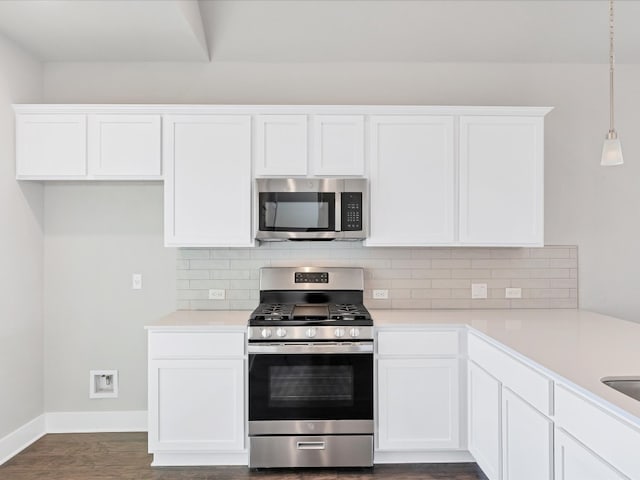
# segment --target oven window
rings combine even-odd
[[[353,365],[293,365],[291,366],[271,366],[269,376],[270,383],[269,394],[269,405],[276,408],[308,406],[315,406],[320,407],[328,402],[334,405],[348,407],[353,405],[354,396],[353,371]]]
[[[260,212],[259,224],[260,230],[275,231],[335,231],[335,193],[283,192],[265,192],[259,194]]]
[[[373,419],[373,354],[249,354],[249,420],[324,420]]]

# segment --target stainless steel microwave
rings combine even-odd
[[[308,179],[302,178],[261,178],[256,180],[256,239],[263,241],[302,240],[361,240],[366,238],[368,223],[368,199],[366,179],[349,179],[327,178]]]

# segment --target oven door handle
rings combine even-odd
[[[293,344],[289,343],[270,343],[248,344],[248,354],[345,354],[369,354],[373,353],[373,342],[360,342],[356,343],[297,343]]]

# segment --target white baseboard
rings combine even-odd
[[[46,433],[45,426],[45,414],[39,416],[2,438],[0,438],[0,466],[7,461],[40,438]]]
[[[46,433],[77,433],[100,432],[134,432],[147,431],[147,411],[93,411],[89,412],[50,412],[45,414],[46,420]]]
[[[152,467],[172,466],[205,466],[228,465],[239,465],[248,466],[248,452],[237,453],[233,452],[225,453],[162,453],[154,452],[153,457]]]

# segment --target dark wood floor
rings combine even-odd
[[[150,467],[151,456],[147,454],[147,433],[101,433],[97,434],[48,434],[0,467],[0,480],[235,480],[253,479],[258,480],[278,479],[287,480],[331,480],[344,479],[359,480],[382,479],[407,480],[473,480],[486,478],[480,473],[475,464],[424,464],[378,465],[371,469],[339,469],[267,470],[251,471],[245,467]]]

